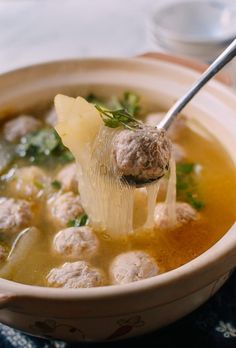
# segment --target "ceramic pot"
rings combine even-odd
[[[214,246],[190,262],[176,269],[152,278],[129,284],[86,289],[58,289],[24,285],[0,279],[0,321],[6,324],[32,334],[71,341],[101,341],[125,338],[146,333],[164,326],[191,312],[214,294],[223,284],[236,264],[236,229],[234,225]],[[74,95],[85,95],[90,92],[98,93],[99,97],[118,94],[125,90],[133,90],[140,94],[148,105],[158,105],[166,109],[185,91],[198,76],[198,72],[161,59],[131,58],[133,59],[97,59],[62,61],[28,67],[5,74],[0,77],[0,115],[20,111],[51,100],[58,92]],[[236,97],[228,88],[218,81],[211,81],[199,94],[185,110],[186,116],[203,123],[222,143],[234,162],[236,162]]]

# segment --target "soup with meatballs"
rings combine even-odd
[[[155,276],[181,266],[201,254],[218,241],[235,221],[236,213],[236,177],[234,164],[218,140],[199,124],[192,124],[185,115],[180,116],[165,134],[154,129],[164,114],[162,110],[153,110],[147,114],[143,111],[139,98],[135,93],[126,92],[119,98],[112,97],[105,100],[90,94],[86,99],[56,96],[55,107],[45,111],[39,118],[38,112],[6,116],[1,123],[0,148],[0,277],[31,285],[72,288],[85,288],[116,284],[124,284]],[[136,147],[139,140],[142,147]],[[160,143],[163,153],[159,151]]]

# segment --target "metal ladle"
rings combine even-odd
[[[199,91],[209,80],[213,77],[229,62],[236,56],[236,38],[214,61],[191,87],[169,110],[164,117],[155,128],[168,130],[172,123],[176,118],[177,116],[183,109]],[[142,187],[155,181],[159,180],[162,176],[155,179],[136,180],[133,176],[132,178],[126,177],[126,180],[130,185],[138,187]]]
[[[158,129],[164,128],[162,129],[168,130],[168,129],[176,117],[189,102],[208,81],[213,77],[228,63],[236,56],[236,38],[213,62],[200,77],[182,97],[171,107],[164,117],[157,126]]]

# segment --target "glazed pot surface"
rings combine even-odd
[[[236,262],[236,233],[234,225],[229,232],[209,250],[184,266],[153,278],[126,285],[74,290],[43,288],[18,284],[5,280],[0,280],[0,321],[9,325],[40,336],[58,338],[70,341],[95,341],[119,339],[148,332],[168,324],[192,311],[213,295],[225,281]],[[115,94],[120,94],[125,90],[133,90],[140,94],[148,103],[167,108],[185,91],[198,76],[196,72],[168,62],[139,59],[90,59],[92,60],[64,61],[33,66],[0,76],[0,115],[19,112],[33,107],[39,103],[46,103],[59,93],[69,94],[73,96],[99,92],[100,97]],[[233,149],[236,144],[236,102],[234,94],[218,82],[212,81],[185,110],[187,117],[203,122],[222,143],[236,164],[236,155]]]

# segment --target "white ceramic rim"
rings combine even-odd
[[[55,288],[27,285],[0,278],[0,283],[4,291],[4,295],[14,298],[26,297],[31,298],[66,300],[71,299],[90,300],[94,299],[98,300],[104,298],[108,299],[112,297],[121,297],[125,295],[130,295],[153,289],[157,290],[168,285],[172,285],[177,282],[196,274],[204,269],[208,270],[214,267],[214,265],[224,258],[227,254],[232,253],[236,254],[236,240],[234,245],[231,240],[236,231],[236,222],[222,238],[206,251],[191,261],[177,268],[154,277],[123,285],[112,285],[92,288],[74,289]],[[28,71],[36,67],[61,63],[65,64],[68,62],[72,63],[75,62],[94,61],[99,62],[110,61],[118,63],[122,61],[137,62],[144,64],[156,64],[155,60],[150,59],[150,61],[145,58],[90,58],[88,59],[78,59],[60,60],[31,65],[7,72],[1,75],[3,77],[19,72]],[[236,107],[235,94],[230,88],[215,80],[210,82],[211,86],[219,93],[221,92],[234,102]],[[194,70],[182,67],[177,64],[166,62],[171,66],[177,66],[181,70],[188,70],[195,78],[201,74]],[[224,239],[224,249],[221,245]],[[224,275],[226,271],[221,274]]]

